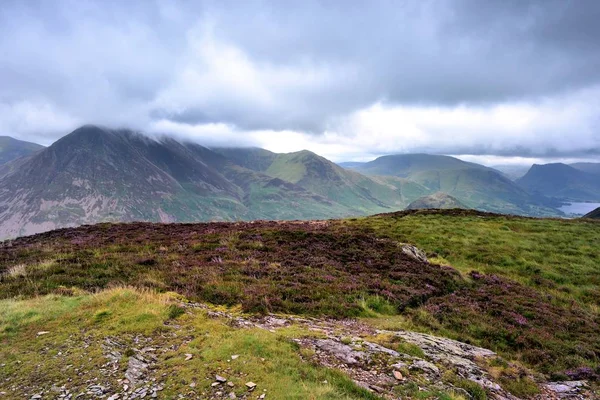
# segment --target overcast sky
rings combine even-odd
[[[420,152],[461,155],[489,163],[560,159],[600,160],[600,0],[521,0],[309,1],[219,1],[1,0],[0,5],[0,133],[46,145],[83,124],[91,123],[187,137],[206,145],[254,145],[281,152],[309,149],[336,161],[367,160],[382,154]]]

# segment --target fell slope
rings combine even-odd
[[[43,146],[34,143],[18,140],[8,136],[0,136],[0,165],[4,164],[15,159],[26,156],[40,150],[44,148]]]
[[[228,220],[274,218],[288,219],[336,217],[352,214],[349,209],[297,186],[235,165],[221,155],[199,145],[181,143],[171,139],[154,140],[130,131],[119,131],[85,125],[59,140],[51,146],[28,157],[16,160],[0,167],[0,238],[34,233],[57,228],[106,221],[134,221],[187,222],[203,220]]]
[[[555,164],[533,165],[526,175],[516,181],[520,185],[527,190],[544,195],[570,201],[600,201],[600,178],[596,175],[580,170],[568,165],[560,163],[553,163]]]
[[[374,175],[390,175],[409,179],[427,188],[430,194],[440,191],[451,195],[468,207],[488,211],[517,214],[534,215],[557,215],[561,213],[552,207],[556,205],[541,196],[533,196],[495,170],[478,164],[466,162],[452,157],[435,155],[418,154],[385,156],[353,168],[357,171]]]
[[[587,214],[583,216],[583,218],[587,218],[600,219],[600,208],[596,208],[596,209]]]

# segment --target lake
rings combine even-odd
[[[588,213],[599,207],[600,207],[600,203],[590,203],[578,202],[574,202],[562,206],[558,209],[567,214],[574,214],[583,215]]]

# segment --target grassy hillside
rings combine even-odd
[[[322,157],[308,151],[299,152],[277,155],[273,162],[264,173],[298,185],[306,189],[330,199],[344,206],[354,210],[358,214],[396,210],[403,208],[406,204],[399,195],[398,189],[392,186],[382,184],[366,176],[343,168]]]
[[[362,317],[366,324],[385,329],[399,328],[429,332],[487,347],[552,379],[589,378],[599,373],[600,333],[598,264],[599,224],[586,220],[542,220],[483,214],[464,210],[444,212],[407,212],[344,221],[285,223],[281,222],[225,223],[176,225],[132,224],[105,224],[50,232],[5,243],[0,250],[0,296],[7,299],[57,294],[73,294],[110,288],[116,285],[130,285],[160,292],[173,291],[191,300],[236,307],[249,314],[274,312],[313,316]],[[401,251],[399,242],[414,243],[428,252],[434,263],[428,264],[413,259]]]
[[[481,210],[512,214],[521,214],[539,216],[551,216],[559,214],[550,201],[541,197],[532,196],[516,184],[496,170],[478,164],[465,162],[454,157],[422,154],[407,154],[380,157],[373,161],[352,168],[359,172],[371,175],[383,175],[400,177],[409,179],[427,189],[429,195],[440,191],[449,194],[468,207]]]
[[[66,296],[53,295],[20,301],[0,300],[0,353],[3,377],[11,377],[9,383],[0,382],[0,388],[10,393],[7,398],[23,398],[42,393],[43,398],[54,397],[68,390],[73,395],[94,396],[94,391],[127,392],[134,382],[122,383],[123,373],[133,360],[143,359],[148,367],[138,387],[147,388],[147,397],[176,398],[180,393],[195,398],[224,398],[218,392],[235,393],[237,398],[255,398],[262,394],[275,399],[374,399],[378,398],[355,384],[339,372],[303,362],[293,342],[288,340],[294,332],[294,328],[282,329],[275,334],[258,328],[240,330],[227,325],[227,317],[210,317],[207,309],[184,307],[181,297],[173,293],[162,294],[130,288],[114,288],[92,295],[81,292]],[[216,375],[225,376],[230,383],[211,387]],[[257,386],[253,393],[248,391],[247,382],[255,382]]]

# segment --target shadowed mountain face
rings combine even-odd
[[[563,200],[576,201],[600,201],[600,179],[596,174],[589,173],[565,164],[559,163],[554,164],[534,165],[525,176],[517,180],[517,183],[530,192],[553,197]]]
[[[22,141],[6,136],[0,136],[0,165],[8,162],[28,155],[40,150],[44,148],[43,146],[33,143]]]
[[[464,208],[468,208],[459,201],[453,197],[443,192],[439,192],[434,194],[422,197],[410,203],[406,209],[408,210],[425,209],[445,209]]]
[[[466,162],[452,157],[435,155],[419,154],[384,156],[370,162],[353,166],[353,170],[371,175],[384,175],[407,178],[427,189],[425,195],[441,192],[451,195],[467,207],[496,212],[533,215],[556,215],[556,211],[552,208],[556,205],[541,196],[533,196],[496,170],[478,164]]]
[[[600,219],[600,207],[599,207],[589,213],[583,216],[585,217],[582,218],[587,218]]]

